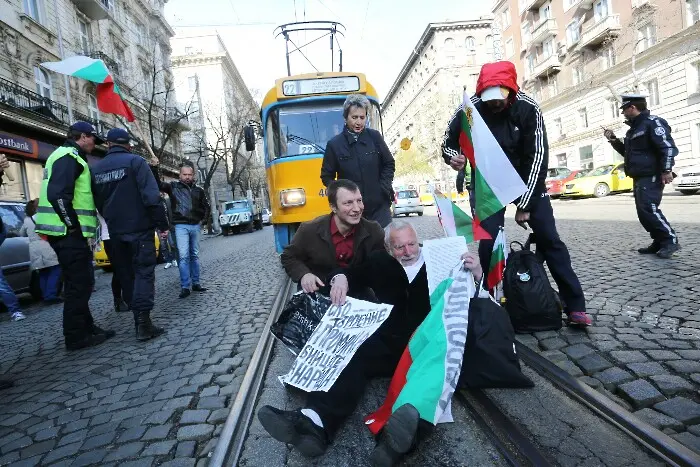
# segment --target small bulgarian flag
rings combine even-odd
[[[433,195],[437,206],[439,219],[447,236],[464,236],[468,242],[485,239],[491,239],[491,236],[480,225],[475,219],[473,219],[459,207],[442,193],[435,188]]]
[[[102,112],[119,115],[124,117],[130,122],[134,122],[134,117],[133,113],[125,101],[124,101],[119,88],[105,64],[102,60],[94,59],[84,56],[74,56],[58,62],[45,62],[40,64],[45,68],[52,71],[97,83],[96,98],[98,109]]]
[[[406,403],[413,405],[418,411],[422,419],[434,424],[453,421],[451,414],[451,400],[460,375],[464,350],[466,344],[469,313],[469,302],[476,292],[473,276],[460,265],[445,279],[440,283],[430,296],[431,311],[411,337],[392,378],[386,399],[379,409],[365,418],[365,423],[373,434],[379,433],[390,417],[392,413]]]
[[[501,228],[495,240],[490,260],[486,283],[486,288],[491,292],[495,299],[499,300],[501,297],[496,295],[502,295],[502,291],[498,290],[498,286],[502,283],[507,259],[507,253],[504,229]]]
[[[463,112],[461,116],[461,125],[462,129],[459,139],[460,147],[475,174],[473,179],[475,202],[474,216],[477,223],[500,211],[507,205],[525,193],[527,188],[467,95],[465,90],[464,97]]]

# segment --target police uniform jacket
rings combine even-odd
[[[75,187],[76,181],[84,169],[82,165],[72,157],[66,156],[55,161],[52,167],[51,175],[47,185],[47,199],[66,225],[79,226],[80,224],[77,214],[73,206],[73,201],[75,194]],[[87,156],[83,150],[72,140],[66,140],[62,146],[76,148],[80,157],[87,162]]]
[[[671,136],[671,128],[663,118],[653,115],[648,111],[644,111],[627,123],[629,128],[623,141],[617,139],[610,142],[614,149],[624,157],[625,173],[632,178],[649,177],[659,175],[663,172],[671,170],[674,164],[674,158],[679,153]]]
[[[126,148],[118,146],[112,146],[107,153],[106,157],[97,163],[92,169],[92,189],[96,207],[106,220],[111,237],[144,232],[149,230],[158,229],[162,231],[168,231],[168,224],[165,212],[160,199],[160,194],[157,183],[146,161],[140,156],[130,153]]]

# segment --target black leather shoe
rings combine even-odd
[[[0,390],[6,389],[10,388],[14,386],[14,384],[12,381],[8,380],[0,380]]]
[[[420,416],[416,408],[410,404],[404,404],[392,414],[379,436],[379,440],[374,450],[371,455],[371,465],[374,467],[391,467],[398,463],[404,455],[412,449],[417,441],[417,433]]]
[[[103,335],[105,336],[105,340],[114,337],[116,334],[116,332],[112,330],[105,330],[93,324],[92,329],[92,334],[95,335]]]
[[[315,457],[319,456],[325,452],[329,444],[325,430],[317,425],[298,410],[292,411],[283,411],[270,406],[263,406],[258,413],[258,417],[263,427],[271,436],[277,440],[293,446],[305,457]]]
[[[208,289],[203,287],[199,284],[195,284],[192,286],[192,290],[196,292],[204,292]]]
[[[652,244],[646,247],[640,248],[638,249],[638,253],[641,254],[655,254],[661,249],[661,245],[659,243],[653,242]]]
[[[65,344],[67,351],[72,351],[90,347],[96,346],[108,340],[105,334],[95,334],[86,337],[82,339],[74,341],[66,341]]]
[[[156,337],[164,333],[164,329],[156,326],[152,324],[150,317],[150,312],[136,312],[137,331],[136,336],[137,340],[143,341],[151,339]]]
[[[181,288],[181,293],[179,294],[179,298],[182,299],[188,297],[191,293],[189,289],[187,288],[183,288],[182,290]]]
[[[673,257],[678,250],[680,249],[680,245],[676,243],[663,246],[656,254],[660,258],[665,259],[669,259]]]

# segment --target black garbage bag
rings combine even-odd
[[[473,298],[469,304],[469,313],[467,339],[460,378],[458,383],[459,387],[480,388],[528,388],[534,386],[533,382],[522,373],[514,345],[515,333],[508,315],[505,310],[489,298]]]
[[[297,356],[312,334],[322,318],[332,303],[329,297],[316,293],[308,294],[300,292],[293,295],[281,313],[278,321],[271,326],[271,331],[274,336],[282,342]]]

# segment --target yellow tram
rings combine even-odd
[[[379,99],[376,91],[362,73],[336,72],[321,72],[284,77],[277,80],[274,87],[263,98],[261,113],[265,161],[276,247],[279,254],[289,242],[300,223],[330,212],[325,189],[320,178],[321,165],[327,142],[345,129],[342,111],[344,99],[351,94],[363,94],[370,100],[371,108],[368,114],[368,126],[381,132],[382,128]]]

